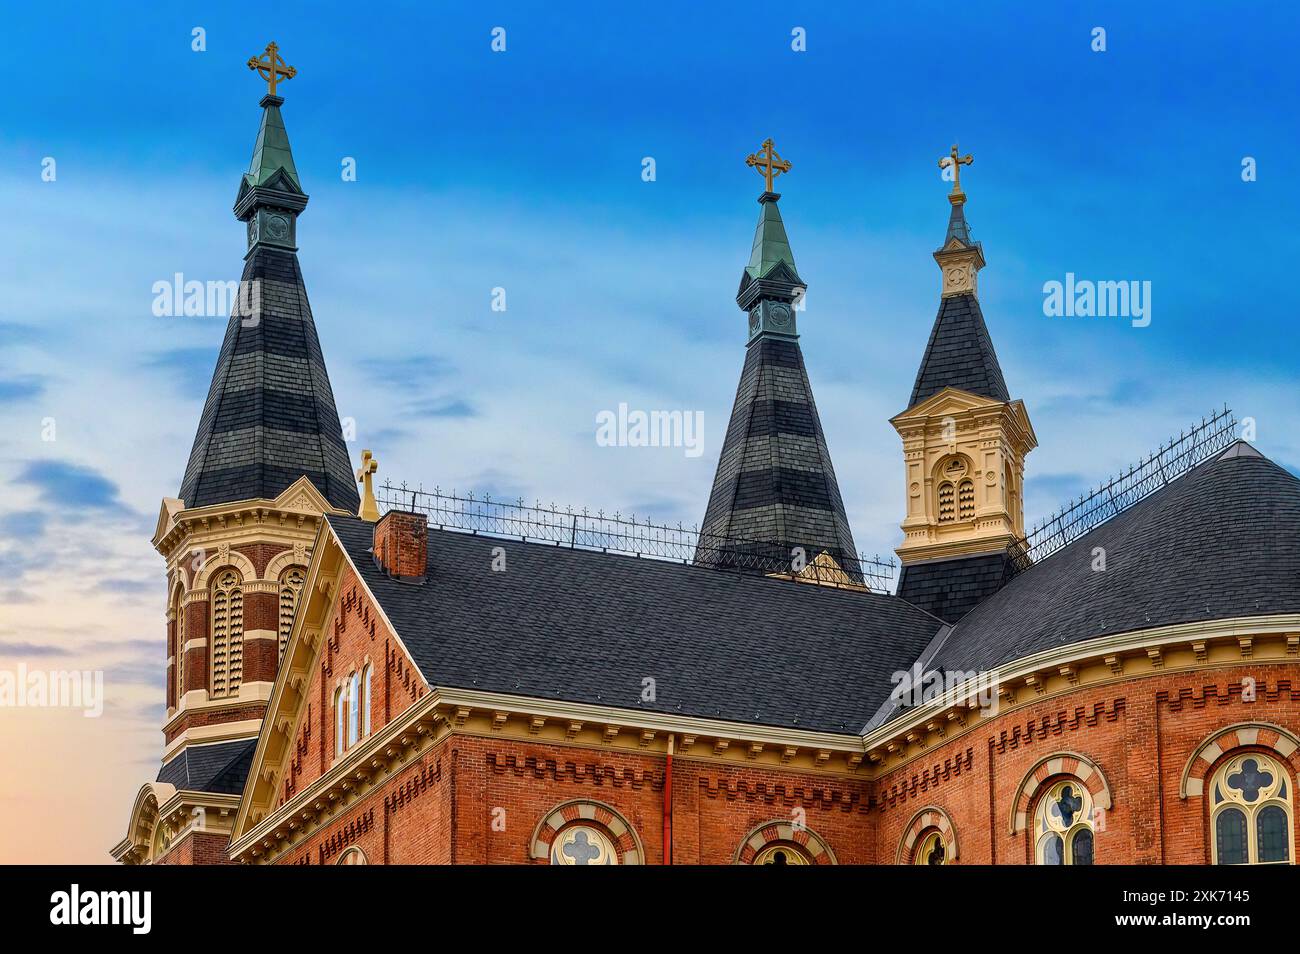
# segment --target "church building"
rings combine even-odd
[[[139,790],[113,858],[127,864],[1293,864],[1300,744],[1300,480],[1244,440],[1226,408],[1034,530],[1023,523],[1026,460],[1040,441],[1031,422],[1032,395],[1017,395],[1003,375],[977,292],[986,254],[968,226],[957,147],[939,162],[951,174],[947,228],[934,255],[940,274],[938,311],[910,394],[898,394],[900,573],[858,555],[796,328],[805,292],[774,186],[791,167],[769,139],[746,161],[765,178],[752,249],[735,297],[747,329],[735,402],[698,532],[575,512],[374,486],[375,460],[367,449],[353,472],[298,260],[298,220],[309,202],[292,155],[276,85],[294,76],[273,45],[250,63],[269,83],[250,167],[240,180],[233,212],[247,229],[243,298],[228,324],[177,498],[164,498],[152,542],[166,562],[166,709],[161,767]]]

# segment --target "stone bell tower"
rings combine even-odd
[[[224,843],[244,782],[306,576],[311,548],[324,513],[356,514],[359,497],[297,256],[297,218],[309,202],[296,170],[274,85],[295,75],[270,44],[264,57],[249,62],[269,83],[250,167],[240,180],[234,213],[246,225],[247,247],[237,303],[229,319],[178,496],[164,499],[152,543],[167,562],[166,708],[162,765],[155,780],[141,789],[127,839],[112,852],[119,861],[150,862],[183,843],[195,857]]]
[[[1022,401],[1011,399],[978,301],[977,276],[985,261],[981,244],[972,240],[964,215],[965,196],[960,187],[960,167],[972,163],[972,156],[960,157],[956,147],[938,164],[953,171],[950,219],[943,244],[933,255],[942,272],[941,302],[907,409],[890,420],[903,441],[906,499],[902,544],[896,550],[903,565],[898,594],[952,622],[1004,583],[1008,572],[1008,548],[1024,535],[1023,486],[1025,457],[1038,443]]]

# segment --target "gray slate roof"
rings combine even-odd
[[[304,474],[332,505],[356,513],[359,498],[296,253],[259,245],[247,261],[241,281],[260,285],[261,314],[254,320],[231,315],[179,494],[188,508],[255,498],[274,498]]]
[[[156,781],[172,784],[178,790],[196,791],[237,795],[242,793],[257,742],[255,738],[227,742],[189,745],[161,767]]]
[[[1047,649],[1113,633],[1204,620],[1300,612],[1300,480],[1242,441],[1020,574],[959,621],[943,643],[929,668],[940,670],[982,671]],[[1105,549],[1106,570],[1093,571],[1093,550]]]
[[[371,554],[373,525],[355,518],[327,518],[431,686],[470,688],[527,696],[830,732],[857,732],[892,689],[891,674],[908,667],[941,626],[940,621],[894,597],[779,580],[710,568],[433,530],[428,535],[430,571],[425,583],[396,582],[377,569]],[[491,548],[506,548],[506,572],[491,571]],[[655,679],[656,701],[641,701],[644,678]]]
[[[913,407],[947,387],[954,388],[1007,403],[1010,398],[994,348],[977,299],[974,295],[966,294],[943,298],[914,385],[908,407]]]

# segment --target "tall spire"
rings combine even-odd
[[[960,156],[954,144],[949,155],[939,160],[939,167],[953,169],[953,188],[948,197],[951,211],[943,244],[933,254],[942,274],[940,309],[920,365],[908,407],[915,406],[947,386],[1004,402],[1009,401],[1009,393],[977,299],[977,276],[985,261],[982,245],[973,240],[964,213],[966,198],[960,183],[960,167],[974,163],[972,155]]]
[[[761,210],[748,265],[744,268],[736,302],[749,317],[749,335],[744,365],[703,524],[697,562],[723,566],[742,562],[741,553],[754,550],[753,544],[765,544],[764,553],[778,552],[788,559],[800,547],[809,565],[824,552],[856,581],[861,581],[856,552],[796,334],[795,313],[806,287],[798,272],[778,206],[779,195],[772,191],[773,180],[792,166],[778,155],[770,139],[745,162],[764,176],[766,189],[759,198]]]
[[[187,508],[251,499],[272,499],[304,475],[333,506],[354,514],[360,502],[296,253],[296,222],[308,202],[295,166],[280,109],[284,99],[269,92],[260,102],[263,111],[249,171],[241,177],[233,213],[247,228],[247,248],[238,302],[231,316],[179,494]],[[297,74],[270,44],[264,60],[253,58],[248,65],[266,77],[271,89]]]

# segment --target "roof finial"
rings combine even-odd
[[[358,515],[361,519],[374,522],[380,518],[373,490],[373,474],[377,471],[378,465],[370,450],[366,448],[363,452],[361,466],[356,475],[358,481],[363,487]]]
[[[287,64],[278,54],[278,45],[273,41],[266,46],[264,59],[256,56],[250,58],[247,64],[249,69],[256,70],[268,84],[268,95],[275,97],[278,82],[290,80],[296,75],[296,68]]]
[[[960,186],[960,165],[971,165],[973,161],[973,156],[969,154],[960,158],[958,147],[955,143],[951,148],[950,156],[940,158],[937,163],[941,169],[951,167],[953,171],[953,188],[949,196],[949,201],[954,205],[961,205],[967,199]]]
[[[773,139],[767,138],[760,147],[760,152],[746,157],[746,165],[754,168],[765,176],[766,194],[774,194],[773,184],[776,177],[783,173],[788,173],[791,168],[791,163],[783,159],[775,152]]]

